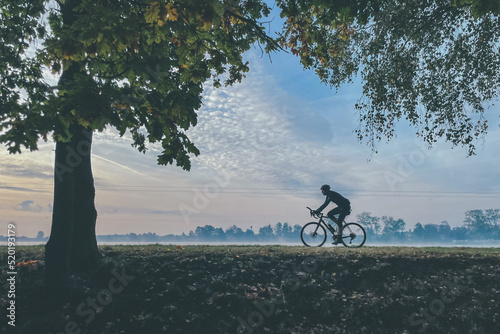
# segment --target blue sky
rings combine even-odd
[[[320,83],[312,72],[303,70],[296,58],[289,54],[273,55],[272,62],[257,49],[247,54],[251,70],[241,84],[217,90],[207,83],[197,126],[189,131],[189,135],[201,151],[201,155],[193,160],[192,171],[186,172],[174,166],[156,166],[156,157],[160,148],[152,146],[145,156],[130,146],[130,136],[119,137],[112,128],[95,135],[92,160],[96,185],[96,202],[98,213],[97,234],[154,232],[160,235],[185,232],[207,224],[224,228],[235,225],[244,229],[252,227],[256,231],[262,226],[279,222],[301,225],[310,220],[306,206],[318,208],[324,199],[319,190],[321,185],[327,183],[351,200],[353,211],[348,220],[355,220],[357,214],[366,211],[376,216],[386,215],[404,219],[410,229],[417,222],[438,224],[446,219],[452,226],[462,226],[465,210],[500,208],[500,180],[498,148],[500,144],[499,111],[495,105],[485,114],[491,127],[485,140],[478,142],[477,156],[466,157],[466,150],[460,147],[452,149],[449,143],[438,143],[431,151],[414,137],[415,130],[398,123],[398,136],[389,143],[380,143],[376,155],[363,143],[358,142],[353,131],[358,125],[354,104],[362,96],[359,83],[344,86],[337,92]],[[5,150],[0,151],[0,221],[4,226],[15,221],[19,235],[35,236],[41,230],[47,235],[50,231],[53,182],[54,144],[41,142],[39,151],[10,156]]]

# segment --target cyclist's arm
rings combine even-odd
[[[325,201],[324,204],[319,207],[319,208],[315,211],[320,212],[329,204],[330,200],[328,196],[327,196]]]

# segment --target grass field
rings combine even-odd
[[[9,326],[5,316],[0,326],[3,333],[222,333],[498,333],[500,322],[500,248],[446,248],[366,247],[361,249],[272,246],[199,246],[150,245],[146,246],[103,246],[104,260],[92,273],[74,278],[74,290],[68,299],[62,300],[53,295],[46,295],[43,289],[43,246],[16,247],[17,260],[21,262],[16,280],[16,328]],[[7,260],[2,265],[2,306],[8,301]]]

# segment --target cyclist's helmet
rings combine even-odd
[[[326,184],[322,186],[321,186],[320,190],[325,191],[329,191],[331,189],[330,185],[326,185]]]

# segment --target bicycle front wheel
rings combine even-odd
[[[303,226],[301,233],[301,239],[304,245],[311,247],[321,247],[325,242],[327,238],[326,230],[323,226],[316,222],[310,222]]]
[[[349,223],[344,226],[342,233],[342,242],[345,247],[355,248],[363,246],[366,240],[366,232],[362,226],[356,223]]]

